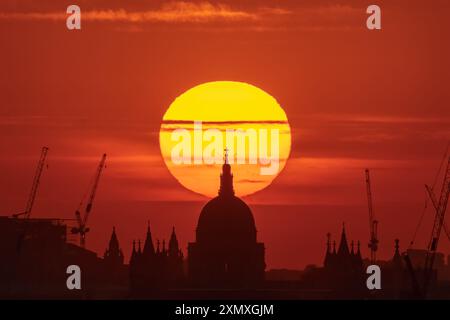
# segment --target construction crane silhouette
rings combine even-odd
[[[378,234],[378,222],[375,218],[373,210],[372,197],[370,177],[369,169],[365,169],[366,186],[368,203],[369,218],[370,238],[368,246],[371,252],[371,262],[374,263],[376,262],[376,253],[378,249],[378,244],[379,242],[377,232]]]
[[[412,279],[414,294],[419,298],[427,298],[430,283],[433,276],[433,268],[440,237],[443,227],[445,228],[445,216],[450,193],[450,155],[448,158],[446,170],[444,173],[444,177],[439,199],[437,199],[433,190],[430,186],[425,185],[426,190],[435,210],[435,216],[431,236],[428,244],[427,251],[423,273],[423,285],[420,286],[410,258],[407,253],[404,253],[404,258]]]
[[[428,246],[428,250],[425,263],[424,274],[424,291],[426,294],[430,282],[433,271],[433,267],[438,245],[439,240],[442,229],[444,224],[444,220],[447,206],[450,192],[450,157],[449,157],[440,196],[438,201],[435,195],[432,188],[427,185],[425,186],[431,201],[436,212],[431,236]]]
[[[14,218],[17,218],[23,215],[25,219],[29,219],[31,214],[32,209],[34,204],[38,188],[40,183],[40,179],[43,171],[43,169],[46,163],[46,159],[49,148],[44,146],[42,149],[40,157],[38,163],[33,181],[32,187],[30,192],[25,210],[25,211],[13,215]]]
[[[80,213],[83,203],[84,198],[80,203],[78,208],[75,213],[77,223],[77,227],[71,229],[72,234],[80,234],[80,246],[85,249],[86,243],[86,233],[90,231],[90,228],[87,227],[88,220],[93,204],[101,175],[105,165],[106,158],[106,154],[103,154],[100,162],[97,168],[88,202],[85,208],[84,214],[83,218]]]

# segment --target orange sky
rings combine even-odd
[[[206,199],[185,190],[171,177],[159,153],[158,132],[163,114],[174,98],[191,87],[208,81],[229,80],[251,83],[270,93],[283,107],[289,119],[293,135],[291,157],[285,169],[269,188],[246,199],[253,207],[260,240],[266,243],[268,267],[297,268],[322,261],[327,231],[338,234],[342,221],[346,221],[350,239],[359,239],[365,244],[369,235],[363,168],[371,167],[375,210],[380,221],[381,257],[386,258],[392,254],[393,240],[399,236],[403,248],[410,241],[422,209],[425,194],[423,184],[432,182],[450,136],[449,85],[450,77],[450,34],[446,17],[450,8],[448,1],[376,1],[382,9],[382,31],[368,31],[365,27],[365,5],[360,1],[230,1],[139,1],[75,0],[82,10],[82,31],[68,31],[65,26],[65,9],[72,1],[5,0],[0,3],[1,74],[0,145],[1,198],[0,213],[7,214],[20,211],[24,208],[41,146],[49,145],[49,169],[44,172],[33,216],[72,217],[103,152],[109,153],[108,166],[102,179],[93,212],[88,246],[102,254],[112,226],[116,225],[121,244],[128,255],[132,238],[144,238],[146,220],[150,220],[156,237],[167,238],[174,223],[183,248],[193,239],[198,212]],[[419,234],[418,245],[424,247],[432,214],[429,210]],[[450,250],[449,240],[442,238],[442,249]]]

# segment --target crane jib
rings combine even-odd
[[[89,215],[92,209],[93,204],[101,175],[102,172],[105,166],[106,154],[103,154],[100,162],[97,168],[93,185],[91,191],[88,203],[85,209],[84,216],[85,217],[81,218],[81,214],[77,209],[76,216],[78,224],[78,228],[73,229],[74,233],[78,233],[80,236],[80,246],[84,248],[86,241],[86,233],[90,230],[87,226]]]

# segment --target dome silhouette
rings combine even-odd
[[[231,243],[254,243],[256,240],[256,231],[255,222],[251,210],[244,201],[234,196],[224,197],[218,196],[207,203],[203,208],[200,214],[197,227],[197,241],[201,242],[208,241],[209,243],[229,245]]]
[[[220,178],[220,187],[218,196],[207,203],[203,208],[200,214],[196,231],[196,241],[188,244],[188,267],[190,280],[194,286],[214,288],[224,287],[229,288],[254,288],[261,284],[264,278],[265,262],[264,258],[265,252],[264,244],[257,242],[255,222],[251,210],[246,203],[234,195],[233,182],[233,177],[226,150]]]

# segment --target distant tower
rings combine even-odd
[[[177,238],[175,232],[175,228],[173,228],[169,243],[167,248],[165,240],[162,243],[162,248],[159,240],[156,241],[156,251],[153,242],[150,226],[148,223],[145,242],[142,251],[140,239],[138,242],[138,248],[136,251],[136,245],[133,241],[133,250],[132,257],[130,261],[130,281],[132,294],[140,294],[146,292],[152,292],[155,290],[162,290],[179,285],[183,278],[183,256],[179,247]]]
[[[168,278],[169,286],[175,283],[179,283],[184,280],[183,267],[183,256],[182,252],[179,248],[179,245],[175,231],[175,227],[173,227],[169,243],[167,255],[167,260]]]
[[[333,252],[329,253],[331,249],[329,248],[331,240],[328,237],[327,248],[327,255],[324,266],[324,272],[325,286],[334,290],[344,296],[348,295],[349,297],[363,289],[365,283],[364,278],[363,263],[360,251],[360,241],[357,242],[357,248],[355,253],[355,242],[352,241],[349,249],[345,225],[343,224],[339,245],[336,251],[336,241],[333,242]]]
[[[175,227],[173,227],[171,236],[169,242],[169,256],[177,256],[179,253],[179,247],[178,242],[175,231]]]
[[[111,267],[119,265],[123,265],[124,256],[123,255],[122,251],[119,246],[119,244],[115,230],[115,227],[113,227],[112,235],[111,236],[108,249],[105,251],[104,256],[104,260],[105,264]]]
[[[345,258],[349,256],[350,254],[347,240],[345,228],[345,224],[343,224],[342,232],[340,241],[339,248],[337,253],[340,259],[341,258]]]
[[[102,267],[102,271],[99,275],[99,279],[103,279],[109,285],[123,285],[127,283],[127,269],[124,263],[124,256],[122,251],[120,247],[115,228],[113,228],[108,248],[106,249],[104,254]]]
[[[155,254],[155,251],[152,239],[152,235],[150,229],[150,223],[148,223],[147,232],[143,250],[143,255],[144,259],[149,258],[153,258]]]

